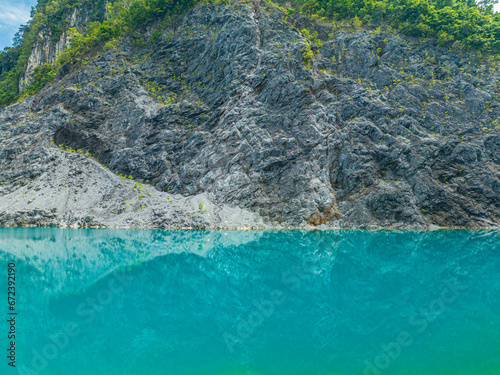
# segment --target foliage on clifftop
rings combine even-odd
[[[9,47],[0,53],[0,107],[36,93],[55,77],[60,68],[64,65],[69,67],[83,63],[90,57],[101,51],[114,47],[125,32],[133,34],[152,21],[163,20],[164,25],[177,18],[198,3],[225,4],[230,0],[118,0],[114,1],[98,0],[40,0],[32,12],[33,19],[16,34],[13,47]],[[301,13],[315,19],[348,22],[358,26],[374,27],[385,25],[411,37],[434,38],[440,46],[450,47],[467,52],[473,52],[482,56],[500,56],[500,13],[493,12],[493,4],[498,0],[481,0],[478,4],[472,0],[273,0],[284,7],[284,11],[291,15]],[[44,64],[35,69],[30,86],[19,92],[19,80],[25,72],[29,56],[39,33],[43,30],[55,40],[58,40],[62,32],[68,28],[69,18],[75,7],[89,11],[89,21],[85,30],[71,29],[71,46],[62,53],[54,64]],[[161,27],[153,33],[153,39],[157,38],[162,31]],[[259,0],[242,0],[242,1],[257,4]]]
[[[60,67],[66,64],[77,64],[87,55],[113,47],[120,36],[124,33],[134,31],[152,21],[159,19],[176,19],[202,0],[138,0],[134,1],[120,0],[107,2],[103,0],[39,0],[36,9],[32,10],[33,19],[16,34],[13,47],[9,47],[0,53],[0,106],[4,106],[35,93],[47,83],[53,79]],[[44,64],[35,69],[30,86],[19,92],[19,79],[25,71],[30,53],[40,31],[45,30],[56,42],[67,27],[71,13],[74,8],[89,10],[89,21],[85,32],[70,28],[71,38],[71,47],[59,55],[55,64]],[[202,2],[220,3],[224,0],[211,0]]]
[[[32,8],[31,15],[33,18],[25,25],[23,25],[15,36],[13,42],[13,47],[7,47],[0,54],[0,106],[4,106],[18,99],[20,93],[18,92],[19,78],[24,72],[35,41],[36,42],[39,32],[43,29],[49,30],[51,36],[54,40],[58,40],[61,34],[67,27],[72,9],[80,6],[88,9],[91,21],[98,22],[103,21],[103,12],[99,12],[105,5],[105,0],[39,0],[37,6]]]
[[[493,12],[493,6],[499,0],[481,0],[476,3],[474,0],[276,0],[279,4],[291,6],[290,13],[297,10],[314,17],[324,17],[331,20],[353,20],[367,26],[378,26],[382,24],[388,25],[406,35],[413,37],[435,38],[440,46],[452,46],[458,49],[471,52],[479,52],[489,55],[500,55],[500,13]]]

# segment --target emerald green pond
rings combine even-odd
[[[8,263],[15,263],[16,285],[16,368],[9,367],[5,354],[0,365],[0,374],[60,374],[83,375],[106,374],[231,375],[236,374],[317,375],[500,375],[500,232],[475,230],[405,231],[333,230],[325,231],[240,231],[128,230],[40,228],[1,228],[0,233],[0,310],[3,314],[0,344],[4,353],[9,353],[7,286]]]

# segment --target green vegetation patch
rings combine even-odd
[[[483,0],[476,2],[472,0],[290,0],[274,0],[285,7],[290,3],[293,8],[284,9],[290,14],[297,14],[296,10],[313,18],[338,21],[349,21],[357,26],[376,27],[382,25],[390,26],[407,36],[429,38],[435,39],[440,46],[452,46],[463,51],[478,52],[488,55],[500,55],[500,14],[493,11],[493,5],[499,0]]]

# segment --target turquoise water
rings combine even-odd
[[[492,231],[375,231],[353,230],[310,231],[231,231],[107,230],[46,228],[2,228],[0,232],[0,301],[3,325],[0,335],[1,349],[7,353],[7,263],[16,263],[16,369],[7,366],[8,359],[2,356],[0,374],[208,374],[234,374],[425,375],[500,374],[500,233]]]

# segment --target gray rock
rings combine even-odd
[[[32,98],[0,110],[0,225],[68,225],[79,226],[232,228],[245,227],[356,227],[371,228],[498,227],[500,214],[500,151],[498,74],[423,41],[408,40],[396,34],[379,34],[366,32],[340,33],[316,50],[311,69],[304,69],[303,52],[306,41],[281,11],[263,3],[257,8],[240,2],[231,7],[197,6],[170,28],[152,45],[137,52],[127,37],[117,48],[103,53],[75,72],[60,72],[58,79]],[[92,157],[60,150],[57,145],[91,153]],[[122,180],[117,174],[131,175],[134,180]]]

